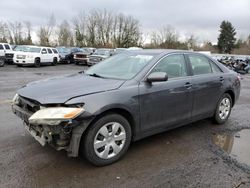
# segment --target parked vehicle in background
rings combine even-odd
[[[4,66],[5,63],[13,62],[13,51],[11,47],[8,43],[0,43],[0,66]]]
[[[15,49],[14,57],[13,59],[14,63],[18,66],[31,65],[36,67],[40,67],[40,65],[47,64],[56,65],[58,61],[59,57],[58,51],[56,49],[48,47],[32,46],[24,45],[22,46],[17,46]]]
[[[18,91],[13,100],[12,108],[14,113],[22,119],[27,130],[42,146],[49,144],[59,150],[66,150],[69,156],[74,157],[78,156],[78,151],[82,152],[86,159],[94,165],[101,166],[113,163],[120,159],[126,152],[131,142],[155,134],[210,117],[218,124],[224,124],[228,119],[232,109],[240,94],[240,80],[237,74],[204,54],[177,50],[134,50],[128,52],[115,55],[90,68],[85,72],[49,80],[27,84]]]
[[[96,48],[88,47],[83,47],[85,48],[80,48],[88,52],[89,55],[91,55],[95,52]]]
[[[90,57],[88,65],[91,66],[98,63],[99,62],[110,57],[110,56],[114,55],[114,49],[102,48],[98,49],[96,49],[96,50]]]
[[[76,65],[82,64],[84,65],[88,65],[89,61],[89,58],[90,54],[89,50],[81,48],[81,51],[75,53],[74,56],[74,61]]]
[[[63,46],[55,48],[58,50],[60,59],[59,60],[60,63],[66,63],[71,64],[69,63],[74,63],[74,57],[75,53],[81,52],[82,51],[81,48],[75,47],[61,47]]]
[[[125,48],[117,48],[114,50],[114,54],[119,54],[127,51],[129,49]]]
[[[2,43],[0,43],[0,65],[1,67],[4,66],[5,62],[5,49]]]

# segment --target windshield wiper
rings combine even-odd
[[[100,78],[104,78],[104,77],[97,74],[95,73],[91,73],[93,74],[89,74],[87,75]]]

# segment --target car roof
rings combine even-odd
[[[180,52],[185,53],[196,53],[192,51],[183,50],[171,49],[140,49],[138,50],[129,50],[125,51],[125,53],[136,54],[134,55],[139,54],[137,55],[141,54],[140,55],[144,54],[145,55],[153,55],[155,56],[163,54],[174,53]]]

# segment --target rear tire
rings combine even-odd
[[[216,109],[213,119],[215,123],[220,124],[224,124],[228,119],[230,115],[232,107],[232,100],[231,96],[228,93],[224,93],[226,94],[223,94],[218,103]]]
[[[131,141],[131,128],[129,123],[123,116],[116,114],[109,114],[104,116],[98,120],[90,127],[85,136],[82,140],[81,146],[81,150],[87,160],[91,163],[96,166],[103,166],[108,165],[115,162],[121,158],[127,151]]]
[[[52,64],[54,66],[58,65],[57,64],[57,58],[54,58]]]

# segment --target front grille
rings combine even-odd
[[[83,54],[76,54],[75,57],[78,58],[86,58],[87,56]]]
[[[7,58],[13,58],[14,54],[12,53],[6,53],[5,56]]]

